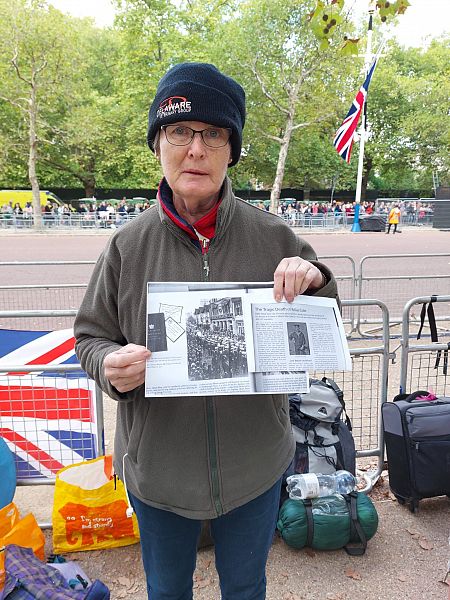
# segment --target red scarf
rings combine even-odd
[[[178,214],[173,202],[173,193],[164,177],[159,184],[157,197],[166,215],[181,229],[187,233],[195,245],[200,248],[203,255],[208,251],[210,242],[215,233],[217,213],[222,199],[220,198],[213,208],[192,225],[190,224]],[[201,235],[204,239],[200,240],[196,232]]]

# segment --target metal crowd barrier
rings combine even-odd
[[[425,293],[434,294],[444,294],[450,291],[450,275],[447,259],[450,253],[425,254],[370,255],[363,257],[357,267],[352,257],[345,255],[326,255],[318,257],[332,269],[338,283],[339,293],[342,300],[349,300],[376,297],[388,306],[392,327],[399,326],[402,320],[402,312],[405,304],[412,296]],[[0,281],[8,281],[8,275],[14,270],[25,268],[30,283],[26,285],[0,285],[0,310],[56,309],[62,307],[78,309],[95,261],[10,261],[0,263]],[[348,336],[356,332],[361,336],[369,338],[379,336],[382,322],[374,306],[343,306],[343,318]],[[52,266],[65,266],[66,277],[70,277],[71,283],[54,284],[51,272]],[[73,278],[70,274],[70,268],[83,265],[87,267],[83,282],[73,283]],[[72,320],[49,320],[43,327],[56,328],[68,327],[72,325]],[[407,275],[401,273],[409,272],[404,268],[395,273],[396,266],[401,266],[402,260],[416,259],[414,267]],[[439,325],[450,331],[450,314],[437,314]],[[382,261],[386,275],[371,276],[371,270]],[[0,325],[19,328],[22,324],[16,319],[12,324],[0,323]],[[429,261],[433,261],[433,274],[429,274]],[[28,268],[40,267],[39,273],[35,273]],[[420,275],[419,260],[425,261]],[[412,319],[417,321],[418,316],[413,314]]]
[[[13,428],[18,436],[19,445],[26,454],[30,446],[19,438],[26,438],[27,432],[32,432],[34,440],[43,440],[45,449],[39,447],[33,452],[34,458],[38,463],[42,453],[50,448],[51,443],[47,431],[34,429],[38,421],[42,424],[48,419],[55,425],[64,422],[66,427],[70,427],[71,418],[84,421],[83,432],[76,431],[80,436],[75,445],[83,453],[84,447],[83,434],[95,434],[97,442],[95,450],[97,454],[104,454],[104,428],[102,391],[92,381],[89,390],[77,388],[76,383],[87,378],[79,364],[6,364],[2,362],[0,376],[0,397],[2,408],[0,415],[0,432],[6,427]],[[76,311],[72,310],[49,311],[43,310],[33,311],[0,311],[0,319],[22,318],[26,319],[61,316],[76,317]],[[29,472],[18,478],[17,483],[21,485],[54,483],[55,476],[38,477],[34,476],[34,470],[30,468]],[[73,462],[81,461],[80,455],[72,452],[64,446],[64,441],[69,442],[73,441],[69,434],[69,439],[62,440],[62,446],[57,452],[56,456],[52,450],[52,458],[68,461],[72,455]],[[92,422],[86,419],[90,411],[95,411],[95,417]],[[46,373],[42,378],[36,379],[32,373]],[[95,404],[90,403],[92,389]],[[68,373],[68,378],[58,375]],[[23,464],[18,472],[23,473]],[[45,458],[43,462],[45,469],[45,462],[50,458]]]
[[[90,273],[93,269],[88,269],[86,283],[67,283],[61,284],[47,283],[16,285],[0,285],[0,310],[14,310],[51,309],[58,310],[62,306],[68,309],[78,309],[84,295]],[[340,297],[347,300],[355,299],[356,291],[356,268],[355,261],[350,256],[342,255],[327,255],[319,258],[327,263],[335,275],[339,288]],[[55,266],[71,267],[80,265],[93,267],[96,261],[9,261],[0,263],[0,269],[7,268],[15,269],[33,267],[42,267],[46,269]],[[41,322],[41,326],[52,328],[71,327],[74,320],[62,319],[58,322],[53,319],[48,318],[46,323]],[[350,332],[355,330],[355,318],[353,306],[343,310],[343,318],[345,323],[350,325]],[[27,324],[26,320],[22,323],[17,317],[9,324],[1,323],[5,327],[17,328]],[[41,281],[46,278],[42,268],[38,274]],[[6,275],[2,280],[8,279]]]
[[[392,357],[390,353],[389,336],[389,314],[386,305],[378,300],[368,299],[342,300],[343,309],[352,307],[356,309],[361,306],[366,306],[379,309],[382,326],[382,341],[376,344],[369,340],[363,340],[363,346],[352,347],[352,341],[349,342],[353,368],[352,372],[317,372],[313,375],[318,378],[325,376],[332,378],[343,391],[347,410],[351,420],[357,453],[357,466],[364,467],[368,464],[369,468],[367,474],[369,481],[364,491],[369,491],[380,475],[383,469],[384,453],[384,439],[381,421],[381,405],[388,399],[388,380],[389,362]],[[367,461],[371,456],[377,460],[375,468],[372,461]]]
[[[58,311],[62,307],[75,310],[79,308],[89,279],[96,261],[8,261],[0,262],[0,280],[4,282],[9,280],[20,268],[24,270],[23,279],[28,279],[31,283],[20,285],[0,285],[0,311],[51,310]],[[3,319],[0,323],[0,327],[14,329],[28,328],[55,329],[61,329],[73,326],[74,316],[48,315],[30,321],[30,317],[9,317],[7,321]],[[78,283],[61,283],[55,284],[54,267],[64,267],[64,276],[58,275],[63,279],[74,280],[74,268],[82,268],[83,273],[77,276],[85,280]]]
[[[352,300],[356,299],[356,283],[357,279],[356,272],[356,265],[354,259],[347,255],[324,255],[317,258],[332,270],[338,285],[339,295],[341,300]],[[350,329],[346,331],[349,336],[356,328],[357,324],[355,318],[355,305],[346,305],[342,307],[342,316],[344,324],[350,325]]]
[[[15,447],[18,486],[39,485],[54,485],[57,471],[60,467],[105,454],[104,421],[102,390],[81,370],[80,364],[2,364],[0,375],[0,434]],[[45,319],[69,317],[73,320],[76,315],[76,310],[41,310],[17,311],[0,311],[0,323],[17,320],[28,321],[28,329],[33,329],[33,323],[39,324],[34,329],[40,329]],[[39,523],[42,528],[51,527],[50,523]],[[38,378],[32,374],[39,374],[43,376]]]
[[[34,439],[38,440],[39,444],[34,451],[28,467],[24,468],[25,461],[21,461],[17,483],[19,485],[51,485],[55,483],[56,475],[52,466],[53,460],[65,465],[81,462],[86,453],[92,451],[91,459],[104,454],[104,428],[102,391],[93,384],[95,401],[96,418],[92,422],[84,421],[82,432],[67,431],[57,440],[34,424],[31,414],[39,413],[39,421],[45,421],[47,429],[51,427],[49,421],[55,421],[59,426],[64,422],[80,419],[80,414],[86,411],[86,396],[73,385],[86,377],[79,365],[46,365],[12,365],[2,366],[8,374],[0,374],[1,396],[10,396],[10,406],[5,411],[5,401],[2,401],[2,411],[0,415],[0,433],[14,426],[15,440],[25,455],[31,447],[31,443],[26,441],[31,431]],[[55,399],[49,398],[48,406],[41,408],[37,406],[41,395],[41,387],[35,386],[36,380],[30,376],[23,375],[24,372],[29,373],[43,372],[48,374],[43,378],[48,390],[60,383],[66,383],[67,387],[58,386],[58,394],[65,393],[70,402],[58,404]],[[40,464],[50,472],[44,477],[36,476],[37,467],[33,468],[33,462],[38,462],[38,456]],[[73,376],[66,379],[53,375],[55,373],[81,374],[78,378]],[[95,436],[96,443],[92,446],[87,441],[87,435]],[[77,446],[77,451],[70,449],[73,445]],[[20,387],[16,374],[20,374]],[[20,411],[22,416],[17,416]],[[59,446],[57,451],[54,446]],[[52,392],[47,391],[48,396]]]
[[[401,392],[407,393],[422,389],[427,390],[437,395],[445,395],[450,396],[450,367],[447,363],[444,351],[449,353],[450,342],[433,342],[418,340],[411,344],[411,314],[414,308],[422,305],[431,301],[431,296],[421,296],[412,299],[405,305],[402,318],[401,363],[401,368],[399,388]],[[432,306],[436,309],[442,304],[445,313],[450,314],[450,295],[437,296]],[[440,350],[441,356],[438,364],[435,363]]]
[[[448,259],[450,253],[369,255],[362,258],[359,267],[359,274],[357,278],[358,298],[375,296],[388,306],[390,315],[390,325],[393,327],[402,323],[402,314],[405,304],[411,297],[425,294],[436,295],[450,293],[450,270],[448,266]],[[357,315],[357,330],[361,336],[369,337],[379,333],[379,327],[380,323],[373,311],[360,308]],[[411,268],[411,273],[406,275],[398,273],[401,261],[416,259],[416,266],[420,259],[427,261],[423,266],[423,273],[416,267]],[[381,260],[385,262],[385,274],[374,276],[370,274],[371,266]],[[437,319],[449,330],[450,311],[445,314],[437,314]],[[418,314],[412,314],[411,319],[418,320]],[[430,261],[432,261],[432,269],[430,269]]]
[[[44,229],[55,229],[59,230],[76,229],[88,230],[115,229],[139,216],[140,213],[129,213],[125,215],[118,213],[111,216],[107,214],[99,215],[96,213],[72,213],[64,215],[42,214],[42,222]],[[11,214],[0,214],[0,229],[13,229],[17,231],[28,230],[34,228],[34,219],[28,216]]]
[[[49,229],[65,230],[78,228],[88,230],[114,229],[139,216],[140,212],[121,213],[115,212],[111,213],[94,211],[85,213],[72,212],[63,214],[42,213],[42,221],[44,228]],[[326,229],[331,230],[350,226],[353,222],[353,209],[347,214],[345,209],[340,212],[329,211],[325,213],[304,213],[298,210],[286,211],[280,216],[292,227],[301,227],[307,229]],[[407,205],[402,210],[400,221],[400,226],[411,226],[432,225],[434,210],[435,198],[406,198],[398,199],[390,198],[386,199],[380,198],[375,201],[377,207],[383,201],[390,209],[394,204]],[[26,214],[0,213],[0,229],[12,229],[19,231],[32,229],[34,225],[33,217]],[[408,210],[408,204],[419,202],[426,205],[412,210]],[[389,212],[388,208],[382,212],[376,209],[375,213],[387,217]]]
[[[299,227],[305,229],[321,229],[334,230],[345,227],[349,225],[347,216],[345,212],[338,214],[333,213],[335,212],[314,214],[310,213],[303,213],[299,211],[294,211],[292,212],[285,212],[282,216],[283,220],[289,225],[293,227]]]

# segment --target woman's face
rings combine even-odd
[[[195,134],[191,142],[184,146],[176,146],[168,142],[164,131],[160,131],[159,148],[156,153],[161,163],[163,173],[176,198],[177,195],[187,202],[191,201],[196,203],[209,200],[218,194],[224,180],[228,166],[231,161],[231,147],[229,141],[225,146],[214,148],[205,145],[200,134]],[[198,131],[214,126],[203,122],[191,121],[181,121],[173,125],[186,126]]]

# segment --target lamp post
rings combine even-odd
[[[357,175],[357,181],[355,197],[354,219],[351,231],[354,232],[361,232],[359,219],[362,185],[364,154],[364,148],[366,139],[367,131],[366,112],[367,102],[365,102],[361,118],[361,125],[358,133],[360,138],[359,155]],[[373,16],[375,9],[375,0],[370,0],[368,9],[369,15],[365,61],[365,73],[368,73],[372,60],[372,46],[373,24]]]

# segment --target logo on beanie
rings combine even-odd
[[[157,118],[164,118],[176,114],[187,113],[191,112],[191,102],[184,97],[178,96],[174,96],[166,99],[161,103],[157,111]]]

